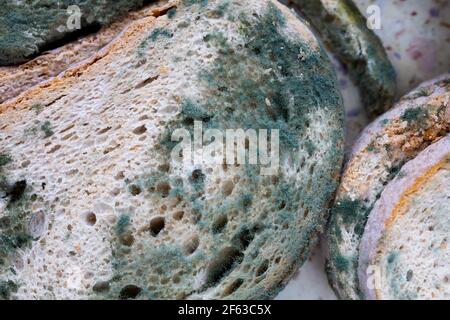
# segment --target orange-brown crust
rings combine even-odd
[[[417,178],[413,185],[408,188],[402,195],[398,202],[395,206],[390,217],[386,220],[385,224],[386,228],[390,228],[394,223],[396,219],[402,216],[406,213],[411,198],[415,193],[419,192],[422,187],[429,181],[429,178],[436,174],[440,170],[445,167],[449,166],[450,162],[450,153],[442,160],[430,168],[421,176]]]
[[[30,107],[34,104],[32,101],[41,98],[44,105],[52,102],[52,99],[45,98],[51,95],[51,91],[61,87],[62,83],[68,85],[69,78],[77,77],[85,72],[89,67],[99,60],[106,58],[111,52],[115,52],[127,46],[132,39],[136,36],[136,32],[142,31],[145,28],[151,27],[155,20],[172,8],[177,6],[179,0],[173,0],[166,3],[161,4],[161,6],[143,10],[133,15],[139,15],[138,20],[132,22],[108,44],[97,53],[73,66],[58,76],[50,79],[34,86],[15,98],[0,104],[0,114],[9,109],[17,109]],[[24,71],[38,68],[42,68],[42,64],[48,63],[45,61],[54,57],[51,55],[48,57],[42,56],[19,67]],[[0,71],[0,77],[4,77],[8,75],[7,71]],[[45,91],[45,97],[42,96],[42,91]]]

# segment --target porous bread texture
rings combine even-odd
[[[450,218],[449,214],[450,202],[450,135],[424,150],[414,159],[404,165],[399,175],[386,186],[372,210],[361,241],[358,271],[361,288],[366,298],[387,300],[396,299],[450,299],[449,269],[450,253],[448,238],[450,234]]]
[[[447,77],[446,81],[441,79],[428,87],[420,89],[400,100],[395,108],[382,116],[366,128],[356,143],[345,167],[335,201],[327,232],[327,248],[328,254],[327,271],[331,283],[338,296],[344,299],[361,299],[357,276],[358,250],[360,241],[368,216],[385,185],[396,176],[402,166],[431,144],[446,135],[450,129],[450,84]]]
[[[276,1],[203,1],[185,0],[178,2],[175,14],[145,18],[135,22],[113,43],[87,62],[7,103],[0,105],[0,141],[3,153],[8,153],[12,161],[3,166],[3,173],[10,187],[0,215],[7,216],[19,207],[23,219],[14,223],[31,237],[4,251],[5,263],[2,267],[1,281],[10,285],[10,298],[105,299],[151,298],[158,299],[259,299],[272,297],[282,288],[306,257],[326,221],[328,205],[336,188],[343,155],[343,108],[334,73],[327,57],[307,27]],[[198,165],[184,168],[169,156],[174,144],[169,137],[176,127],[192,130],[193,120],[203,120],[203,127],[223,129],[280,129],[280,170],[277,176],[261,176],[257,165]],[[18,200],[10,201],[15,181],[27,181]],[[8,230],[8,238],[16,239],[17,235]]]
[[[17,96],[28,89],[40,83],[58,75],[72,66],[79,63],[93,55],[110,42],[129,24],[133,21],[148,16],[158,16],[166,12],[173,6],[169,0],[156,2],[146,6],[143,8],[129,13],[120,20],[102,28],[97,32],[64,45],[58,48],[44,53],[32,60],[17,66],[0,67],[0,104]]]

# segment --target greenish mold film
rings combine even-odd
[[[142,177],[126,186],[128,192],[142,192],[147,195],[169,199],[182,199],[192,211],[199,231],[209,231],[215,251],[196,250],[194,254],[186,256],[178,243],[158,248],[149,243],[145,246],[143,255],[129,263],[130,249],[121,242],[119,229],[126,235],[133,218],[126,219],[125,227],[116,227],[111,236],[115,276],[110,281],[110,289],[107,293],[96,295],[105,298],[117,298],[127,285],[148,283],[146,272],[134,274],[133,270],[156,270],[169,279],[173,268],[181,272],[175,278],[184,297],[201,292],[220,282],[243,264],[257,266],[257,272],[263,273],[270,267],[265,259],[259,256],[259,248],[272,237],[286,237],[285,253],[289,267],[282,282],[277,280],[266,293],[259,288],[245,292],[238,289],[242,282],[251,281],[255,274],[241,271],[229,289],[232,298],[269,298],[277,294],[293,272],[306,258],[317,234],[323,229],[328,212],[326,208],[336,190],[337,182],[333,177],[340,170],[343,156],[343,110],[342,101],[336,85],[336,76],[323,49],[312,49],[305,41],[289,39],[282,31],[287,23],[284,16],[272,3],[261,16],[253,16],[232,6],[232,2],[226,1],[209,9],[207,1],[185,0],[185,5],[196,6],[208,18],[227,19],[238,24],[239,35],[243,41],[238,45],[229,39],[226,33],[220,31],[206,32],[203,38],[204,44],[218,52],[213,63],[198,71],[197,80],[202,89],[200,99],[193,100],[188,97],[181,97],[179,114],[170,120],[159,137],[158,156],[165,164],[164,170],[156,170],[143,173]],[[272,223],[257,223],[244,219],[240,228],[232,232],[226,230],[227,213],[237,212],[245,216],[257,202],[251,192],[228,196],[220,205],[207,209],[203,195],[208,173],[196,168],[189,176],[177,176],[170,169],[170,152],[174,146],[169,134],[178,127],[186,128],[192,133],[195,121],[202,121],[204,128],[280,129],[280,151],[287,154],[302,147],[307,157],[316,153],[318,146],[310,140],[303,141],[297,137],[305,135],[312,121],[311,114],[322,109],[332,116],[337,128],[331,134],[332,146],[323,160],[330,167],[318,168],[312,173],[315,177],[309,186],[298,187],[294,179],[281,176],[271,211],[277,212]],[[139,55],[145,54],[148,41],[156,41],[168,46],[173,45],[173,34],[177,31],[169,28],[153,30],[142,46]],[[160,299],[174,296],[169,282],[158,286],[148,285],[140,291],[138,297]],[[193,265],[206,259],[207,263],[205,283],[201,288],[193,289],[191,281]],[[267,182],[258,173],[260,168],[245,165],[240,177],[247,179],[251,190]],[[294,222],[298,219],[298,209],[295,204],[303,200],[312,217],[309,225],[299,234]],[[304,196],[306,188],[321,189],[321,194]],[[163,266],[161,257],[171,257],[169,267]],[[180,6],[173,17],[184,14],[185,7]],[[275,59],[279,69],[267,73],[273,67]],[[298,58],[299,52],[303,52],[305,57],[301,62]]]
[[[291,0],[297,7],[320,35],[322,40],[347,68],[353,81],[358,85],[367,114],[373,119],[391,108],[394,100],[396,85],[396,76],[395,71],[386,53],[382,43],[375,33],[367,27],[366,19],[361,13],[352,0],[337,0],[329,1],[319,0],[315,1],[305,0]]]

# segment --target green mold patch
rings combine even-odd
[[[119,235],[121,235],[125,233],[130,224],[130,216],[126,214],[121,214],[118,219],[116,225],[116,233]]]
[[[394,299],[405,300],[412,300],[417,299],[417,292],[412,292],[404,288],[404,284],[408,281],[408,272],[402,268],[402,264],[403,264],[400,252],[396,251],[393,251],[388,253],[386,260],[385,271],[385,275],[387,279],[388,285],[388,289],[390,297]]]
[[[131,292],[130,298],[175,298],[183,298],[216,285],[232,274],[237,279],[227,286],[224,294],[239,297],[239,285],[251,282],[256,272],[263,279],[270,266],[260,254],[261,248],[274,238],[283,240],[283,248],[267,254],[278,255],[292,265],[300,263],[299,247],[306,256],[312,235],[321,227],[324,217],[318,213],[336,189],[337,183],[328,178],[332,169],[317,166],[310,169],[311,181],[307,183],[299,182],[297,176],[266,177],[259,174],[260,165],[243,164],[234,174],[245,187],[226,194],[221,190],[204,195],[210,171],[196,167],[182,177],[167,164],[144,174],[125,186],[130,193],[149,199],[156,207],[175,201],[183,210],[182,216],[164,215],[157,217],[161,228],[163,219],[183,220],[187,216],[199,235],[207,233],[208,249],[190,245],[187,249],[176,242],[157,247],[149,240],[138,235],[131,249],[122,244],[116,232],[112,234],[113,264],[115,275],[109,282],[108,297],[120,297],[123,290]],[[283,32],[286,22],[282,14],[272,3],[262,15],[248,15],[238,7],[227,6],[225,1],[224,5],[201,11],[198,19],[213,16],[224,16],[228,9],[235,14],[239,32],[236,40],[220,30],[205,32],[203,39],[205,46],[214,51],[215,60],[199,70],[197,75],[199,94],[195,97],[182,97],[178,100],[180,112],[166,123],[153,150],[160,163],[171,163],[170,155],[177,142],[170,141],[174,129],[184,128],[193,135],[195,121],[201,121],[204,129],[213,128],[221,130],[239,128],[246,129],[280,129],[280,151],[283,157],[292,156],[300,171],[300,156],[308,157],[318,148],[311,139],[302,141],[302,135],[307,135],[312,119],[311,114],[319,110],[327,114],[338,114],[342,116],[340,94],[336,91],[334,74],[323,51],[314,50],[305,42],[287,37]],[[331,163],[342,158],[342,133],[337,130],[330,136],[334,147],[323,161]],[[205,280],[195,292],[193,282],[199,270],[205,270]],[[270,201],[262,198],[261,186],[271,186]],[[280,284],[266,295],[272,296],[281,288]],[[304,220],[304,230],[298,236],[299,224]],[[231,221],[239,221],[238,228],[229,225]],[[202,4],[202,1],[186,1],[189,4]],[[161,236],[160,232],[154,232],[151,237]],[[310,190],[321,190],[319,196]],[[243,264],[249,264],[250,268],[244,270]],[[134,251],[139,244],[139,254]],[[158,35],[157,41],[165,40]],[[123,232],[128,234],[130,228]]]
[[[15,293],[18,289],[18,285],[14,282],[9,280],[8,281],[0,280],[0,300],[8,300],[11,298],[11,294]]]
[[[380,121],[380,125],[383,127],[386,127],[390,122],[390,120],[388,119],[384,119]]]
[[[168,10],[167,15],[168,18],[170,19],[174,18],[177,12],[177,9],[175,8],[170,8],[172,9]]]
[[[399,252],[392,252],[388,254],[387,260],[388,266],[391,266],[398,260],[399,256]]]
[[[145,54],[145,50],[149,47],[149,45],[153,43],[153,44],[157,43],[158,40],[165,39],[169,39],[173,38],[174,35],[172,31],[166,28],[155,28],[139,45],[137,50],[137,54],[138,56],[142,56]]]
[[[177,26],[179,28],[183,28],[181,29],[186,28],[189,26],[190,22],[188,21],[184,21],[180,22]]]
[[[394,164],[394,165],[390,167],[386,167],[386,168],[388,175],[386,179],[386,183],[392,180],[399,175],[403,166],[406,161],[402,161],[401,163]]]
[[[36,115],[39,115],[42,111],[44,107],[42,104],[38,103],[37,104],[33,104],[31,107],[31,109],[35,111]]]
[[[347,17],[348,21],[352,24],[356,25],[363,26],[367,23],[366,22],[364,18],[360,13],[358,9],[352,2],[346,1],[339,1],[338,6],[338,15]]]
[[[51,122],[47,120],[43,122],[37,120],[35,121],[34,122],[34,126],[25,129],[25,135],[30,136],[36,136],[40,137],[44,139],[48,138],[54,135],[54,131],[53,131]]]
[[[202,40],[217,49],[217,57],[212,66],[200,72],[199,79],[205,86],[203,103],[194,105],[190,102],[183,102],[181,116],[177,119],[173,120],[173,124],[192,122],[196,120],[209,122],[207,127],[222,128],[226,124],[230,127],[238,127],[246,129],[279,129],[282,148],[298,148],[298,134],[307,129],[311,120],[309,115],[319,108],[332,108],[339,105],[339,95],[336,91],[334,79],[330,77],[331,71],[320,62],[324,59],[324,52],[312,50],[306,43],[289,39],[281,32],[287,22],[275,5],[270,5],[265,14],[257,18],[247,16],[245,12],[239,13],[239,28],[244,42],[240,45],[232,45],[225,33],[218,31],[207,33]],[[301,61],[298,57],[301,51],[305,57]],[[279,69],[273,68],[275,60]]]
[[[372,209],[371,207],[369,208],[360,200],[343,199],[338,201],[332,210],[332,214],[341,219],[344,224],[350,227],[351,225],[354,229],[354,231],[358,236],[363,234],[368,215],[369,215]]]
[[[158,28],[154,29],[148,39],[154,42],[159,38],[171,38],[173,37],[173,33],[169,30],[164,28]]]
[[[413,108],[408,109],[401,115],[400,119],[403,121],[407,121],[409,125],[414,124],[418,124],[416,125],[422,126],[426,124],[426,120],[429,114],[427,110],[425,108],[419,107],[415,107]]]
[[[129,261],[123,258],[124,253],[119,250],[113,250],[113,263],[115,274],[107,283],[107,286],[102,286],[104,290],[93,292],[93,298],[97,297],[109,299],[161,299],[171,295],[173,280],[178,284],[180,292],[185,292],[186,295],[192,293],[192,288],[193,284],[185,279],[187,277],[193,277],[192,272],[192,262],[196,257],[187,258],[180,247],[173,245],[163,245],[156,247],[150,245],[144,248],[139,255],[125,254],[134,257]]]
[[[372,152],[376,153],[375,152],[377,151],[376,142],[375,140],[373,141],[368,145],[367,150],[367,151]]]
[[[195,192],[200,193],[204,193],[205,181],[205,174],[199,169],[195,169],[192,173],[190,178],[189,179],[190,182]]]
[[[305,147],[308,154],[308,155],[312,156],[316,150],[316,145],[315,147],[314,143],[309,140],[308,139],[305,143]]]
[[[31,215],[31,204],[39,198],[35,195],[30,195],[26,192],[27,184],[25,180],[18,181],[11,184],[4,179],[0,184],[0,194],[3,194],[7,202],[6,206],[0,219],[0,270],[6,271],[9,267],[9,259],[14,252],[28,248],[33,240],[34,240],[28,231],[28,227]]]
[[[294,0],[292,1],[320,35],[321,39],[348,68],[351,77],[362,91],[362,100],[370,116],[374,117],[386,111],[386,107],[392,105],[395,87],[395,72],[386,54],[382,44],[373,31],[367,28],[366,20],[352,0],[340,0],[328,5],[325,1]]]
[[[220,18],[224,17],[226,13],[227,13],[230,6],[230,1],[228,0],[224,1],[220,4],[214,9],[209,12],[208,17],[213,18]]]
[[[9,154],[5,153],[0,153],[0,168],[10,163],[11,161],[12,163],[12,158]]]
[[[209,1],[207,0],[183,0],[183,4],[186,6],[199,5],[202,7],[206,7],[207,6]]]
[[[427,88],[423,88],[419,89],[415,95],[415,98],[425,97],[429,96],[429,92]]]
[[[50,121],[45,121],[40,127],[41,131],[44,133],[44,137],[46,138],[51,137],[54,133],[52,129],[52,127]]]
[[[350,263],[349,259],[341,255],[337,255],[334,260],[334,263],[336,267],[339,271],[345,271],[349,269]]]
[[[333,213],[342,217],[343,222],[348,225],[354,223],[359,217],[359,213],[363,205],[361,201],[357,200],[345,199],[341,199],[343,200],[339,200],[333,209]]]

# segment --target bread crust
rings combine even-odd
[[[94,54],[109,43],[132,21],[147,16],[152,16],[157,17],[174,6],[170,1],[159,1],[143,8],[129,13],[122,19],[102,28],[95,33],[69,43],[59,48],[44,53],[32,60],[18,66],[0,67],[0,104],[19,95],[28,89],[40,83],[57,76],[72,66],[80,63]]]

